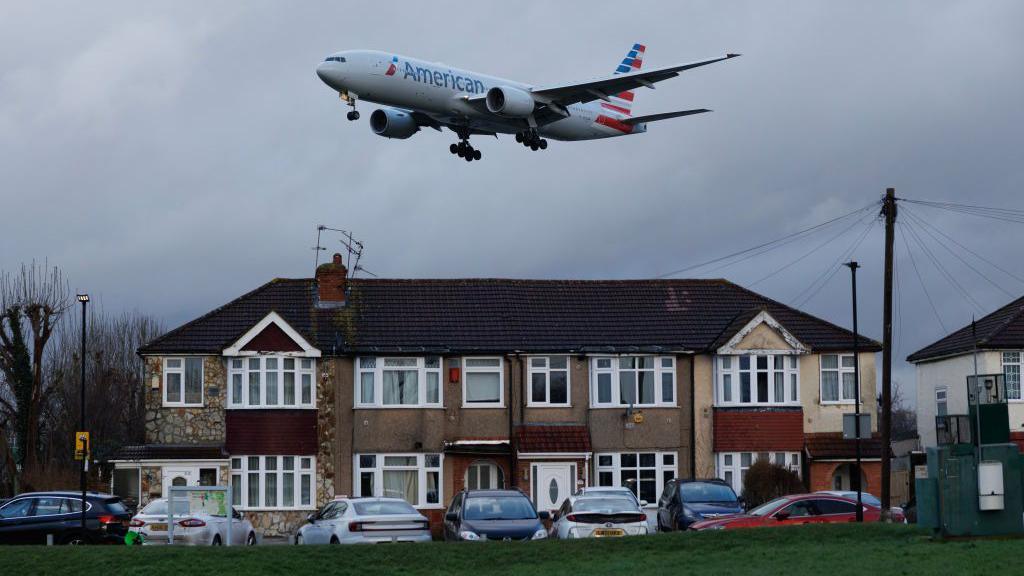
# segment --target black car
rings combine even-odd
[[[87,492],[86,525],[85,532],[81,528],[81,493],[69,492],[37,492],[18,495],[0,506],[0,544],[46,544],[48,535],[53,535],[53,542],[57,544],[82,544],[123,543],[131,516],[118,496]]]
[[[742,502],[727,483],[719,479],[700,480],[688,479],[675,479],[667,482],[658,503],[658,515],[657,519],[659,531],[686,530],[690,524],[700,520],[739,514],[743,512]]]
[[[519,541],[543,539],[547,537],[547,531],[542,521],[549,519],[549,513],[545,511],[538,512],[528,497],[520,490],[464,490],[455,495],[445,515],[444,522],[444,540],[449,541]]]

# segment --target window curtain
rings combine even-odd
[[[203,358],[187,358],[185,364],[186,371],[185,380],[185,403],[192,404],[198,404],[202,402],[202,378]]]
[[[497,372],[486,372],[482,373],[466,373],[466,402],[496,403],[500,402],[500,374]]]
[[[383,496],[401,498],[405,500],[412,505],[418,505],[418,472],[414,470],[384,470],[383,475],[384,492]]]
[[[383,404],[416,404],[418,401],[418,372],[415,370],[385,370],[383,373]]]

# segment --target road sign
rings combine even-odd
[[[847,440],[857,439],[856,431],[857,417],[860,416],[860,439],[869,439],[872,437],[871,424],[871,415],[868,413],[847,413],[843,415],[843,438]]]
[[[89,432],[85,431],[79,431],[75,433],[75,460],[82,460],[88,457],[90,450],[90,439]]]

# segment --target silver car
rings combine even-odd
[[[310,515],[307,523],[300,528],[294,538],[294,544],[342,544],[408,542],[427,542],[432,539],[428,519],[403,500],[395,498],[339,498],[325,505],[316,513]]]
[[[173,532],[175,545],[221,545],[227,541],[228,524],[225,516],[215,516],[204,512],[190,511],[189,502],[180,500],[175,503]],[[149,503],[143,510],[133,517],[129,524],[129,530],[142,534],[144,544],[169,544],[168,517],[168,499],[157,499]],[[255,545],[257,541],[255,532],[250,522],[235,511],[231,526],[231,545]]]
[[[559,510],[553,523],[551,531],[552,536],[561,539],[616,537],[636,535],[644,535],[650,532],[646,516],[635,497],[629,497],[619,494],[608,493],[604,494],[585,494],[568,498]]]

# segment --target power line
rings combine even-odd
[[[960,293],[964,298],[974,306],[979,312],[983,314],[985,310],[983,306],[974,299],[970,294],[941,263],[931,250],[924,242],[915,229],[912,221],[904,221],[911,235],[916,241],[923,251],[933,264],[940,272]]]
[[[802,291],[797,297],[790,301],[790,305],[799,308],[812,300],[828,283],[843,266],[845,261],[851,259],[853,255],[866,238],[877,222],[873,217],[863,232],[847,250],[841,253],[834,263],[814,282]],[[808,294],[805,297],[801,298],[804,294]]]
[[[804,235],[855,215],[879,205],[881,201],[875,201],[868,205],[837,217],[765,243],[696,264],[661,274],[656,278],[665,278],[728,260],[760,250],[761,251],[735,261],[724,264],[723,267],[732,265],[779,247],[797,239]]]
[[[945,202],[941,202],[900,198],[901,201],[928,207],[1003,221],[1015,223],[1024,223],[1024,210],[992,207]]]
[[[948,332],[941,318],[928,290],[914,258],[905,234],[902,222],[899,223],[898,229],[903,240],[905,248],[910,259],[914,270],[924,293],[939,324],[944,333]]]

